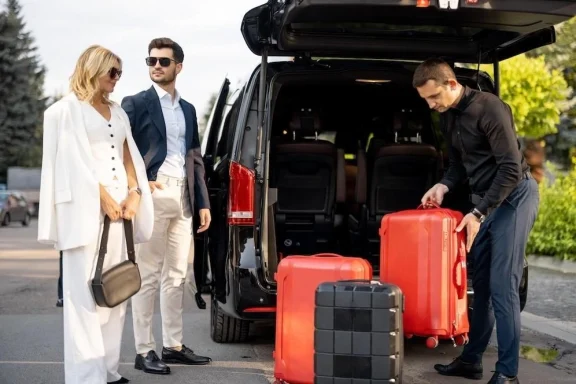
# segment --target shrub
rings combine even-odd
[[[527,253],[541,255],[554,256],[561,259],[576,261],[576,168],[568,173],[562,174],[555,172],[555,179],[552,183],[544,182],[540,183],[540,205],[539,214],[529,239]]]

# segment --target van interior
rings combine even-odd
[[[327,70],[323,73],[295,73],[278,76],[274,84],[271,119],[269,157],[267,164],[269,196],[266,234],[267,244],[263,251],[268,281],[272,282],[279,261],[285,256],[324,253],[335,253],[346,256],[359,256],[371,261],[376,276],[379,272],[380,224],[385,214],[401,210],[418,208],[423,194],[441,178],[448,161],[441,134],[438,114],[432,111],[411,85],[413,69],[399,65],[397,69],[375,70]],[[469,209],[467,186],[462,186],[446,199],[444,206],[464,211]],[[463,69],[467,74],[460,79],[464,84],[477,88],[477,71]]]

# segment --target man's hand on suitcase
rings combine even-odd
[[[463,219],[456,229],[457,232],[461,232],[466,226],[467,234],[467,243],[466,248],[467,252],[470,252],[472,245],[480,227],[480,223],[478,219],[472,213],[468,213]]]
[[[448,188],[445,184],[436,183],[433,187],[429,189],[423,197],[421,201],[423,206],[431,206],[435,204],[439,206],[441,205],[445,194],[448,192]]]

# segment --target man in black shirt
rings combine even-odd
[[[457,231],[467,230],[467,249],[474,266],[473,285],[475,296],[471,321],[470,342],[465,346],[461,356],[448,365],[436,364],[435,368],[440,374],[478,379],[483,377],[482,357],[488,345],[495,321],[497,325],[498,359],[495,373],[488,384],[517,383],[520,335],[521,331],[519,289],[527,240],[538,213],[539,203],[538,187],[522,154],[515,130],[511,108],[492,93],[481,92],[459,84],[451,67],[444,61],[431,58],[420,65],[414,73],[413,84],[422,98],[426,100],[430,108],[441,113],[441,124],[449,155],[449,166],[444,178],[427,192],[422,199],[424,206],[432,203],[441,204],[445,194],[459,184],[467,180],[473,193],[471,198],[474,209],[467,214],[459,225]]]

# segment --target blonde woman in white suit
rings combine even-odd
[[[126,245],[122,219],[133,219],[135,244],[150,240],[154,221],[152,200],[143,160],[133,140],[129,121],[123,109],[108,98],[122,74],[122,60],[116,55],[102,46],[91,46],[80,55],[70,82],[71,93],[46,109],[44,116],[43,151],[38,232],[38,241],[53,245],[63,253],[64,342],[65,384],[88,384],[125,383],[129,381],[118,373],[120,349],[126,309],[126,302],[112,308],[97,307],[93,297],[90,284],[94,274],[104,216],[108,215],[111,220],[104,271],[127,258]]]

